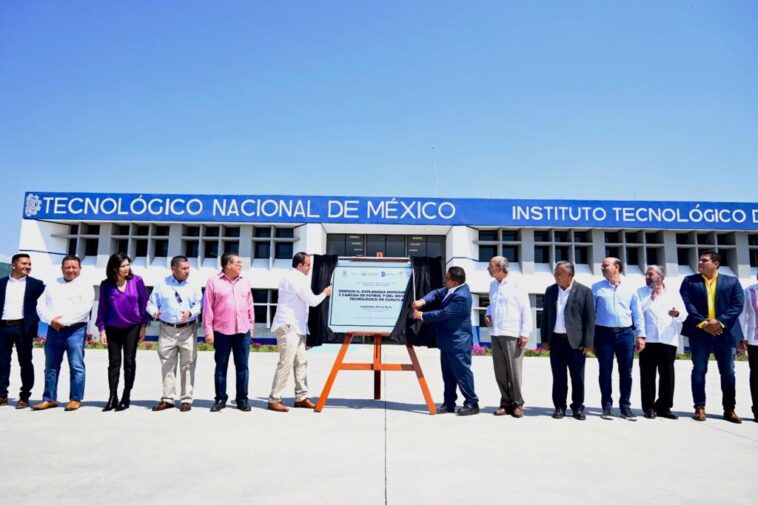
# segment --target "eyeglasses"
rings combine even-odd
[[[183,303],[183,300],[179,293],[175,289],[174,294],[175,292],[175,298],[178,303]]]

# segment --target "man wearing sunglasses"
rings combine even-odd
[[[159,403],[153,407],[152,411],[161,411],[175,407],[177,361],[179,361],[181,388],[181,412],[191,411],[197,351],[197,327],[196,320],[201,310],[202,302],[202,293],[200,287],[188,282],[190,267],[188,259],[184,256],[175,256],[171,261],[171,274],[156,285],[148,301],[147,311],[156,320],[160,321],[158,348],[158,354],[161,364],[163,387],[163,394]]]

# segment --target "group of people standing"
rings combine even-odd
[[[706,421],[705,378],[711,353],[715,356],[721,378],[723,416],[728,422],[741,423],[736,411],[734,362],[737,352],[748,352],[754,420],[758,421],[758,283],[744,291],[735,277],[719,275],[720,255],[710,250],[699,255],[698,273],[685,278],[679,291],[666,289],[664,269],[654,264],[646,268],[644,287],[634,290],[624,278],[620,259],[608,257],[600,265],[604,279],[587,288],[574,279],[574,264],[562,260],[554,265],[554,283],[545,292],[541,343],[551,354],[553,418],[562,419],[570,406],[573,418],[586,420],[584,374],[587,353],[594,352],[598,359],[602,417],[609,420],[613,417],[612,378],[614,356],[618,366],[620,417],[637,420],[631,408],[632,371],[635,348],[639,351],[641,406],[645,418],[678,418],[672,411],[675,379],[674,368],[680,332],[689,338],[693,366],[691,377],[695,421]],[[163,394],[154,411],[176,408],[177,366],[179,371],[180,411],[192,410],[197,348],[198,317],[201,313],[206,341],[215,348],[215,400],[210,410],[215,413],[225,408],[228,400],[226,379],[230,357],[234,360],[236,383],[235,408],[248,412],[248,360],[255,320],[251,287],[238,254],[226,253],[221,258],[221,272],[207,280],[204,295],[198,285],[189,281],[190,263],[184,255],[171,258],[171,274],[159,282],[149,296],[143,280],[131,272],[131,258],[120,252],[109,257],[105,279],[100,286],[96,323],[100,342],[108,348],[109,397],[102,411],[129,409],[136,370],[136,351],[151,321],[159,321],[158,353],[163,379]],[[39,320],[49,325],[45,349],[45,386],[42,401],[32,407],[35,411],[58,407],[57,386],[64,353],[68,357],[71,385],[66,411],[78,410],[84,397],[85,379],[84,346],[94,295],[92,288],[80,280],[81,262],[77,256],[65,256],[61,263],[62,276],[48,285],[30,276],[32,259],[24,253],[13,256],[11,276],[0,279],[0,406],[7,405],[11,354],[15,345],[21,372],[21,389],[15,408],[27,408],[34,381],[32,346]],[[472,333],[471,318],[472,298],[463,268],[454,266],[448,269],[444,286],[413,302],[413,317],[435,327],[444,385],[444,399],[438,413],[479,414],[479,404],[471,369]],[[528,295],[510,273],[508,259],[497,255],[490,260],[487,269],[492,279],[485,321],[490,330],[495,378],[502,397],[494,415],[524,416],[522,357],[533,327]],[[267,405],[271,411],[288,412],[281,399],[290,374],[295,371],[295,408],[315,408],[308,396],[306,341],[308,311],[333,293],[330,285],[316,295],[310,285],[311,256],[300,251],[292,258],[292,269],[279,281],[277,310],[271,328],[277,340],[279,359]],[[463,407],[456,409],[457,389],[464,397]],[[123,363],[124,388],[118,392]],[[571,385],[571,404],[567,405],[569,377]]]
[[[758,421],[758,283],[744,291],[735,277],[719,275],[720,257],[717,252],[707,251],[699,255],[698,273],[685,277],[679,291],[666,289],[663,267],[651,264],[645,271],[646,285],[638,290],[631,286],[622,275],[623,264],[618,258],[608,257],[600,264],[604,279],[588,287],[576,282],[574,265],[566,260],[557,262],[554,269],[555,284],[548,287],[545,293],[540,335],[543,348],[549,350],[552,375],[553,419],[566,417],[569,406],[574,419],[586,420],[584,374],[587,353],[594,352],[598,360],[602,419],[613,419],[612,377],[615,357],[618,368],[620,392],[618,402],[620,417],[635,422],[636,416],[631,407],[632,373],[635,349],[639,352],[641,404],[644,418],[679,418],[672,410],[675,380],[674,366],[680,335],[688,336],[693,366],[691,380],[695,421],[706,421],[705,379],[710,355],[715,355],[721,377],[723,419],[733,423],[742,423],[736,412],[734,360],[737,352],[748,352],[754,421]],[[414,302],[414,317],[436,326],[444,385],[444,401],[437,412],[470,415],[480,413],[471,370],[471,296],[462,267],[450,267],[446,276],[446,286]],[[510,274],[508,259],[497,255],[489,261],[488,272],[493,279],[489,291],[489,304],[485,318],[491,337],[495,378],[501,394],[500,405],[494,412],[495,416],[509,415],[520,419],[524,414],[524,401],[522,393],[522,357],[532,328],[531,311],[527,294]],[[457,388],[464,397],[463,407],[456,410]],[[567,405],[569,377],[571,384],[571,404]]]
[[[187,257],[177,256],[171,259],[171,274],[157,284],[149,297],[143,279],[131,272],[131,260],[124,252],[111,255],[106,266],[106,278],[100,285],[96,324],[100,342],[108,348],[109,397],[102,411],[122,411],[129,408],[136,370],[136,351],[151,321],[159,321],[158,355],[161,363],[163,390],[161,400],[151,410],[162,411],[176,407],[177,367],[179,371],[180,411],[186,412],[192,409],[197,349],[198,317],[201,313],[206,342],[213,344],[215,351],[215,401],[210,410],[215,413],[225,408],[228,400],[226,380],[229,361],[233,356],[236,375],[236,409],[250,411],[248,392],[249,373],[248,360],[255,321],[251,284],[242,273],[242,259],[235,254],[225,253],[221,259],[222,271],[208,280],[203,294],[199,285],[189,282],[190,266]],[[12,257],[12,274],[0,281],[0,307],[3,311],[0,323],[0,406],[7,405],[11,355],[15,344],[21,369],[22,385],[16,408],[27,408],[34,381],[32,347],[40,321],[49,324],[45,347],[45,387],[42,401],[31,407],[34,411],[58,407],[57,386],[64,353],[68,356],[71,380],[69,400],[64,409],[68,411],[78,410],[84,397],[85,380],[84,347],[87,327],[94,301],[93,289],[80,280],[81,262],[77,256],[65,256],[61,263],[62,276],[49,285],[30,276],[31,258],[23,253]],[[287,412],[281,398],[290,373],[295,369],[295,407],[312,409],[316,407],[307,396],[307,359],[305,349],[308,307],[320,304],[333,290],[329,286],[316,296],[311,290],[308,277],[312,257],[300,251],[292,258],[292,270],[280,281],[277,311],[272,326],[280,354],[268,405],[269,410]],[[124,388],[118,394],[123,363]]]

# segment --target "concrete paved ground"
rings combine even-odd
[[[758,423],[751,422],[747,362],[737,362],[738,411],[746,422],[735,426],[720,419],[720,393],[715,361],[708,376],[709,420],[703,424],[690,419],[689,362],[677,362],[677,390],[674,410],[683,417],[678,420],[605,421],[598,417],[597,361],[587,360],[587,389],[588,421],[552,420],[549,360],[529,357],[524,363],[526,410],[525,419],[497,418],[491,415],[499,398],[489,357],[475,357],[473,366],[483,414],[466,418],[427,415],[414,374],[405,372],[384,373],[384,400],[372,401],[372,373],[340,372],[323,414],[297,409],[284,414],[264,410],[277,358],[277,354],[252,353],[250,395],[254,411],[245,413],[229,408],[219,413],[209,413],[213,392],[213,353],[200,353],[197,370],[195,410],[187,414],[175,410],[153,413],[149,409],[161,397],[159,362],[155,351],[140,351],[132,408],[120,413],[100,411],[107,397],[106,351],[87,351],[88,378],[85,404],[78,412],[66,413],[62,408],[41,412],[0,407],[0,503],[4,505],[36,503],[106,504],[199,503],[409,504],[422,503],[621,503],[754,504],[758,495]],[[313,399],[319,395],[337,352],[334,345],[309,351],[309,376]],[[417,350],[436,402],[442,399],[437,350]],[[43,352],[35,349],[37,380],[32,400],[39,401],[43,387]],[[386,346],[385,361],[408,361],[404,347]],[[370,361],[372,347],[353,345],[349,360]],[[68,399],[68,374],[64,370],[58,398]],[[18,369],[14,362],[11,385],[13,399],[19,387]],[[636,361],[633,406],[639,413],[639,392]]]

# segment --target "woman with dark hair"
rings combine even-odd
[[[146,309],[148,298],[147,291],[141,277],[131,274],[131,260],[128,255],[118,252],[110,257],[106,267],[106,279],[100,284],[98,313],[96,323],[100,336],[100,342],[108,347],[109,363],[108,372],[110,395],[104,411],[116,410],[121,411],[130,407],[130,395],[134,382],[136,367],[136,353],[138,344],[144,340],[145,334],[149,319]],[[117,393],[123,351],[125,387],[120,402]]]

